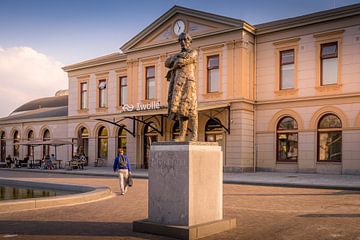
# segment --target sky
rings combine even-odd
[[[14,109],[31,100],[42,97],[53,96],[57,90],[68,88],[67,74],[60,67],[119,51],[120,47],[175,5],[244,20],[252,25],[306,14],[353,4],[360,3],[360,0],[255,0],[249,1],[235,0],[145,0],[16,0],[0,0],[0,117],[8,116]]]

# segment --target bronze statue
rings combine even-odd
[[[191,141],[198,141],[198,122],[197,99],[197,94],[195,78],[195,66],[197,58],[197,51],[190,48],[192,40],[191,36],[184,32],[179,35],[178,40],[181,46],[181,51],[178,53],[167,58],[164,65],[169,68],[166,77],[169,82],[168,99],[168,118],[175,121],[179,120],[180,130],[180,135],[175,141],[185,141],[185,139],[189,119],[192,126],[192,136]]]

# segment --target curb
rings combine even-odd
[[[35,188],[41,188],[51,190],[59,190],[76,191],[80,193],[58,196],[54,197],[38,198],[26,199],[12,200],[0,201],[0,213],[3,213],[16,211],[36,209],[53,207],[64,206],[79,204],[102,199],[113,194],[109,187],[95,187],[74,185],[66,184],[62,184],[39,182],[28,181],[0,178],[0,184],[4,184],[10,186],[23,186]]]
[[[285,187],[300,188],[321,189],[345,190],[358,191],[360,191],[360,186],[354,186],[334,185],[314,184],[294,183],[289,183],[269,182],[251,182],[240,180],[224,180],[223,183],[226,184],[231,184],[250,185],[259,186],[280,187]]]
[[[272,182],[254,181],[238,180],[224,179],[223,182],[225,184],[234,184],[249,185],[260,186],[283,187],[303,188],[322,189],[346,190],[356,191],[360,191],[360,186],[339,185],[335,185],[331,184],[330,185],[322,184],[308,184],[304,183],[284,182]],[[78,172],[70,171],[61,171],[61,172],[46,170],[27,169],[23,170],[19,169],[0,169],[1,170],[9,171],[26,172],[31,172],[57,174],[63,174],[91,176],[114,177],[117,175],[102,173],[84,172],[76,171]],[[138,179],[148,179],[148,176],[143,174],[138,174],[135,172],[132,176]]]

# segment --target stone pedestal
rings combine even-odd
[[[164,235],[177,238],[186,239],[196,239],[220,232],[228,230],[235,227],[236,223],[235,219],[223,220],[223,163],[221,147],[217,143],[199,142],[160,142],[152,145],[149,166],[148,209],[148,220],[134,222],[133,227],[133,231]]]

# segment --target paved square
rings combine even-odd
[[[224,212],[226,216],[237,218],[237,230],[211,236],[205,239],[239,239],[243,240],[252,239],[292,239],[296,240],[319,239],[335,239],[360,240],[360,192],[336,190],[252,186],[224,184]],[[79,205],[6,213],[0,214],[0,238],[19,239],[168,239],[168,238],[132,232],[132,221],[147,218],[147,180],[135,179],[134,185],[125,196],[120,196],[117,178],[58,174],[0,171],[2,177],[26,180],[86,185],[109,186],[115,193],[115,197]]]

